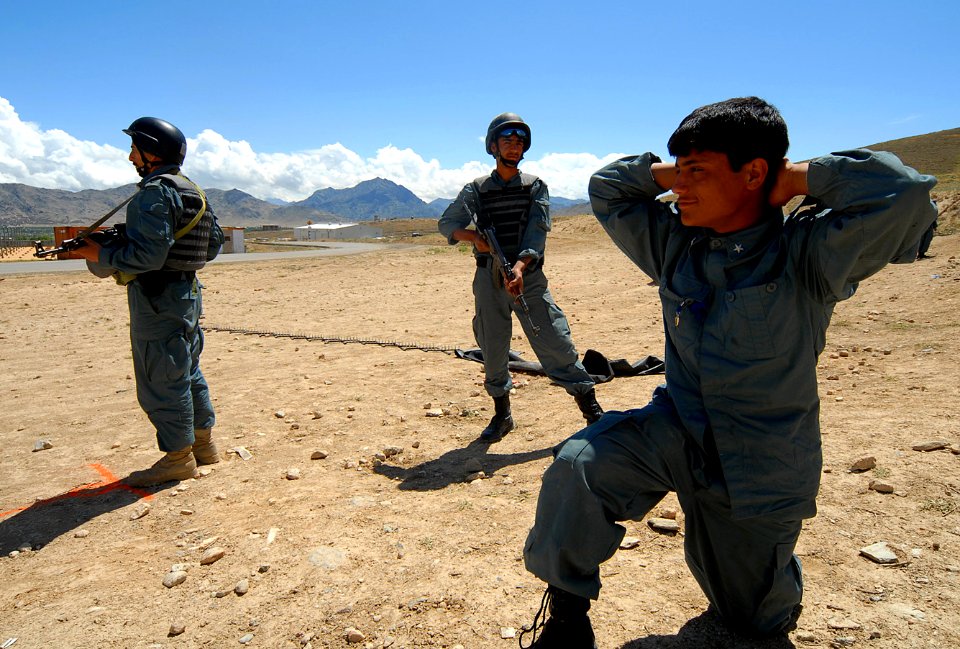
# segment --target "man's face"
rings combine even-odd
[[[677,203],[683,225],[709,228],[719,233],[729,232],[741,228],[742,210],[751,203],[747,186],[748,180],[747,165],[739,171],[732,170],[726,153],[693,150],[688,156],[679,156],[676,161],[677,173],[672,189],[678,198]]]
[[[146,161],[143,159],[139,150],[135,145],[131,144],[130,153],[128,157],[129,161],[136,167],[139,169],[145,166]]]
[[[515,134],[508,137],[498,137],[496,141],[496,147],[500,157],[517,163],[522,158],[524,151],[524,140]]]

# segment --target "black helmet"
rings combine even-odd
[[[524,139],[524,147],[523,151],[526,152],[531,146],[532,133],[530,128],[518,114],[506,112],[499,115],[494,118],[489,125],[486,137],[486,149],[487,153],[493,155],[492,148],[493,143],[503,130],[510,128],[518,128],[522,129],[527,133]]]
[[[187,146],[186,139],[183,134],[176,126],[162,119],[151,117],[142,117],[137,119],[123,132],[131,137],[135,146],[142,151],[158,156],[163,163],[180,165],[184,162]]]

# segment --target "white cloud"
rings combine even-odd
[[[442,168],[438,159],[425,160],[413,150],[386,145],[370,158],[365,158],[337,143],[313,149],[288,153],[257,153],[247,141],[230,141],[215,131],[207,129],[188,141],[188,154],[184,171],[201,186],[228,189],[236,188],[259,198],[278,198],[290,201],[302,200],[318,189],[351,187],[364,180],[382,177],[402,185],[427,202],[439,197],[453,198],[467,182],[492,170],[492,158],[469,162],[457,168]],[[112,146],[79,140],[60,130],[43,130],[36,124],[22,120],[8,101],[0,96],[0,182],[70,190],[109,188],[137,181],[137,175],[127,159],[128,152]],[[548,153],[541,158],[525,160],[521,169],[540,176],[548,183],[551,195],[585,199],[589,174],[620,155],[611,154],[602,158],[586,153]]]
[[[60,130],[41,130],[37,124],[22,121],[9,101],[0,96],[0,183],[20,183],[38,187],[62,189],[72,191],[90,188],[99,189],[123,185],[137,180],[137,175],[128,161],[126,152],[109,145],[99,145],[92,142],[79,140]]]

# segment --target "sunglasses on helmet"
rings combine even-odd
[[[498,138],[504,138],[512,136],[516,136],[521,139],[526,140],[529,135],[527,131],[521,128],[507,128],[499,132]]]

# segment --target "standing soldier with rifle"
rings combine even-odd
[[[486,390],[495,400],[495,414],[480,436],[481,441],[496,442],[516,427],[510,409],[509,394],[512,384],[508,366],[509,344],[512,332],[511,312],[515,311],[534,351],[548,376],[573,395],[588,424],[597,421],[603,412],[595,397],[594,382],[581,363],[571,338],[568,322],[550,294],[542,267],[546,236],[551,226],[547,185],[535,176],[519,172],[518,165],[531,144],[531,129],[517,114],[504,113],[494,118],[487,130],[486,151],[496,159],[496,169],[488,176],[481,177],[466,185],[440,218],[438,228],[452,245],[462,241],[473,243],[477,266],[473,282],[475,300],[474,333],[483,354]],[[472,220],[477,229],[467,229]]]
[[[129,158],[142,178],[138,192],[127,207],[124,236],[103,246],[91,237],[76,251],[89,261],[90,270],[101,276],[112,273],[118,283],[127,285],[132,348],[138,400],[155,428],[159,447],[166,454],[150,468],[132,473],[123,481],[134,486],[148,486],[196,477],[198,464],[211,464],[220,461],[211,433],[215,417],[206,382],[198,364],[204,337],[198,323],[201,312],[201,294],[196,272],[219,253],[224,236],[202,190],[180,172],[188,144],[181,131],[167,121],[142,116],[123,131],[133,139]]]

